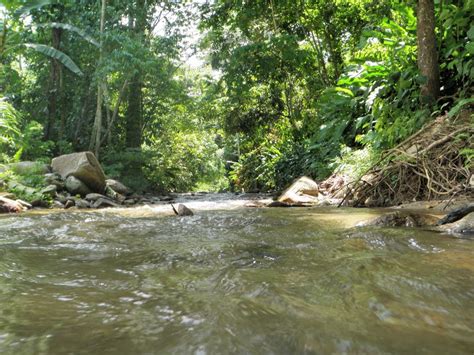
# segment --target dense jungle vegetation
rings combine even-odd
[[[448,113],[452,115],[473,104],[474,58],[474,0],[421,0],[417,1],[331,0],[167,1],[79,0],[2,0],[0,10],[0,163],[28,160],[48,161],[56,155],[91,149],[98,156],[108,176],[117,178],[137,190],[157,191],[222,190],[269,191],[282,188],[294,178],[304,174],[322,180],[336,170],[354,175],[361,174],[385,149],[395,146],[436,116]],[[472,158],[473,150],[467,149],[461,153]],[[201,58],[190,65],[189,55]]]

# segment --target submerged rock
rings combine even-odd
[[[105,175],[100,164],[92,152],[82,152],[80,153],[74,153],[57,157],[52,160],[52,167],[53,171],[61,175],[62,179],[66,179],[71,176],[72,176],[81,181],[93,192],[104,193],[106,185]]]
[[[179,216],[193,216],[194,214],[191,209],[190,209],[186,206],[183,204],[178,204],[177,209],[171,204],[171,208],[172,207],[175,214]]]
[[[474,203],[470,203],[470,204],[462,206],[453,210],[444,217],[438,221],[438,225],[442,225],[455,222],[456,221],[461,219],[465,216],[473,212],[474,212]]]
[[[273,201],[266,206],[268,207],[292,207],[292,205],[288,203],[284,202],[277,201]]]
[[[439,219],[438,217],[432,215],[420,213],[413,213],[398,211],[379,216],[374,218],[360,223],[356,226],[370,226],[393,227],[413,227],[432,226],[436,224]]]
[[[250,201],[244,205],[245,207],[256,208],[261,208],[269,206],[265,203],[261,201]]]
[[[474,212],[470,212],[470,213],[466,215],[461,219],[460,219],[455,222],[443,225],[438,228],[441,230],[450,233],[468,235],[474,235]]]

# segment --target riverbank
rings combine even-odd
[[[422,229],[467,236],[472,235],[474,229],[471,222],[471,227],[465,228],[465,233],[459,233],[458,222],[442,226],[437,226],[437,222],[451,212],[464,206],[472,204],[468,199],[455,199],[442,201],[421,201],[392,207],[374,208],[360,208],[329,206],[307,206],[290,208],[292,213],[310,214],[313,218],[317,218],[329,226],[333,224],[345,228],[349,228],[369,226],[407,228],[418,228]],[[204,213],[231,210],[244,210],[263,209],[289,211],[289,208],[269,207],[275,198],[275,194],[241,193],[211,193],[197,192],[165,195],[144,195],[140,203],[133,206],[121,206],[97,209],[73,207],[67,210],[55,208],[34,208],[23,213],[29,216],[67,213],[100,213],[104,215],[119,216],[130,218],[158,218],[175,216],[172,205],[184,204],[194,212],[198,217]]]

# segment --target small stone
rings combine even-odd
[[[64,205],[68,202],[67,201],[71,199],[71,196],[69,194],[61,193],[63,194],[59,194],[56,196],[56,200],[60,202]]]
[[[89,202],[85,200],[81,199],[75,199],[75,206],[79,208],[79,209],[83,209],[90,208],[91,206]]]
[[[127,206],[131,206],[136,204],[136,201],[133,199],[129,199],[125,200],[123,204]]]
[[[253,201],[249,202],[244,205],[245,207],[254,208],[259,208],[266,207],[266,204],[264,202],[260,201]]]
[[[41,194],[49,196],[53,196],[52,197],[56,195],[57,189],[58,189],[56,185],[48,185],[48,186],[40,191]]]
[[[164,197],[160,197],[159,200],[162,201],[169,202],[174,200],[174,198],[170,196],[162,196]]]
[[[59,174],[53,173],[49,173],[44,175],[44,180],[46,184],[51,185],[55,185],[57,188],[57,190],[63,190],[65,186],[64,182]]]
[[[130,189],[120,182],[116,180],[112,179],[107,179],[106,182],[106,184],[116,192],[122,195],[129,195],[130,193]]]
[[[118,193],[109,186],[107,186],[105,190],[105,194],[107,198],[108,197],[120,203],[121,203],[126,199],[125,196],[124,196],[119,193]]]
[[[66,201],[64,208],[67,209],[68,209],[75,206],[75,204],[74,200],[70,199]]]
[[[292,206],[288,203],[279,201],[273,201],[266,206],[268,207],[290,207]]]
[[[73,195],[79,195],[84,196],[92,192],[82,181],[73,176],[69,176],[66,180],[65,186],[68,191]]]
[[[91,193],[86,195],[85,199],[89,201],[96,201],[100,199],[101,198],[107,198],[107,197],[101,194],[95,193]]]
[[[32,209],[33,207],[33,205],[25,201],[19,199],[15,201],[19,203],[22,205],[22,206],[28,209]]]
[[[100,198],[92,204],[92,208],[98,209],[96,208],[113,207],[120,207],[120,205],[111,200],[107,198]]]
[[[32,201],[31,200],[31,205],[34,207],[44,208],[48,208],[49,207],[49,203],[46,201],[42,199],[36,199]]]
[[[51,206],[51,208],[56,209],[65,209],[65,205],[59,201],[58,200],[54,200]]]

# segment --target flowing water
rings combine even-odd
[[[0,354],[11,354],[350,354],[474,354],[474,241],[416,229],[376,228],[353,228],[356,222],[379,212],[353,209],[251,209],[232,202],[190,202],[197,213],[192,217],[171,217],[169,206],[88,212],[37,213],[0,217]]]

